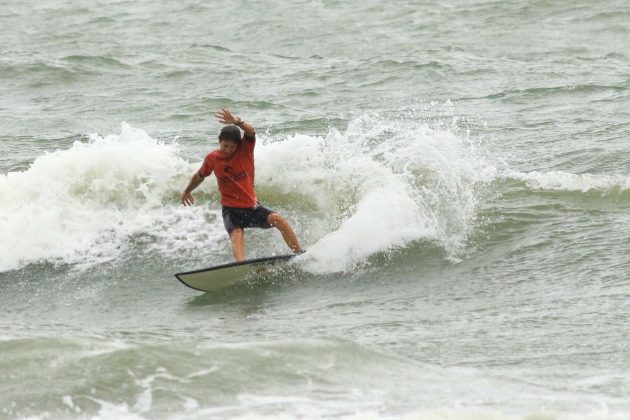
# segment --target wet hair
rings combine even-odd
[[[219,141],[223,140],[227,141],[231,141],[240,144],[241,142],[241,131],[237,126],[233,125],[223,126],[219,135]]]

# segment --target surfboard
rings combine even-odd
[[[255,278],[278,268],[279,265],[295,257],[297,255],[282,255],[248,260],[220,265],[202,269],[174,274],[180,282],[189,287],[196,290],[207,292],[213,291],[239,284],[245,284]]]

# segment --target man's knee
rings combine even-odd
[[[244,232],[242,228],[234,228],[229,234],[230,238],[237,238],[243,236]]]
[[[287,223],[285,219],[280,215],[276,213],[272,213],[268,216],[267,220],[268,224],[272,226],[273,227],[280,228],[284,226]]]

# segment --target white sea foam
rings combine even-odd
[[[404,413],[388,414],[372,409],[358,407],[347,407],[336,412],[328,413],[322,406],[322,402],[301,398],[290,399],[279,397],[267,401],[269,405],[279,405],[283,403],[301,403],[293,410],[286,412],[281,409],[277,409],[275,414],[257,412],[257,407],[228,406],[224,407],[200,407],[186,399],[186,404],[190,404],[190,409],[185,408],[182,413],[173,413],[163,418],[172,419],[179,419],[232,418],[242,420],[282,420],[298,418],[307,419],[318,419],[332,416],[336,418],[348,420],[369,420],[384,419],[421,420],[624,420],[628,418],[628,413],[591,412],[581,413],[550,411],[535,411],[525,414],[511,414],[496,410],[476,408],[456,408],[450,407],[412,410]],[[91,420],[143,420],[151,417],[137,413],[125,403],[113,403],[96,399],[92,400],[101,406],[97,414],[89,415]],[[17,417],[23,419],[44,419],[51,418],[51,413],[45,412],[37,416]],[[76,418],[84,418],[79,413]]]
[[[560,171],[540,172],[536,171],[528,172],[524,172],[508,171],[506,175],[511,178],[525,182],[529,188],[535,189],[555,191],[575,191],[580,192],[599,191],[604,193],[615,191],[625,191],[630,190],[630,176],[621,175],[591,174],[592,173],[576,174]]]
[[[480,160],[471,154],[465,138],[446,131],[439,132],[413,121],[389,123],[372,114],[352,121],[345,134],[332,129],[327,137],[299,135],[260,144],[257,149],[257,184],[281,193],[293,194],[297,191],[315,207],[319,219],[302,225],[309,225],[312,265],[314,271],[336,271],[345,269],[371,255],[421,239],[436,241],[453,250],[461,245],[472,225],[476,202],[474,185],[479,179]],[[127,239],[135,234],[149,234],[156,239],[153,245],[158,251],[186,252],[193,243],[223,241],[224,234],[217,214],[210,214],[216,222],[205,227],[202,206],[187,210],[179,206],[175,197],[196,167],[178,157],[176,145],[157,142],[142,131],[123,124],[120,135],[92,136],[88,143],[77,142],[70,148],[39,157],[28,170],[0,177],[0,232],[3,238],[12,238],[0,244],[0,272],[41,260],[86,264],[96,263],[121,257]]]
[[[370,114],[352,121],[344,133],[332,128],[327,136],[299,134],[285,138],[261,138],[256,150],[258,188],[263,193],[291,197],[287,201],[302,240],[309,249],[306,268],[315,272],[345,271],[374,254],[402,247],[418,239],[435,242],[454,257],[463,246],[469,233],[474,227],[478,193],[477,185],[493,178],[494,170],[475,150],[467,135],[447,129],[435,129],[412,119],[392,121]],[[179,202],[179,194],[200,162],[188,163],[178,155],[177,145],[157,142],[143,131],[122,123],[120,135],[92,136],[88,142],[76,142],[71,148],[40,156],[28,170],[0,176],[0,235],[4,240],[0,244],[0,271],[6,271],[39,261],[90,265],[125,257],[130,239],[134,238],[159,254],[188,255],[200,248],[226,251],[229,246],[222,224],[218,201],[209,206],[203,201],[191,208],[184,208]],[[287,248],[275,235],[264,236],[271,245],[264,248],[275,252],[287,252]],[[216,195],[216,183],[213,178],[199,189]]]
[[[120,135],[92,136],[88,142],[75,142],[71,148],[44,155],[36,159],[28,170],[0,175],[0,272],[17,268],[33,262],[44,261],[83,264],[93,264],[118,258],[124,253],[126,242],[132,235],[145,233],[156,236],[158,242],[166,236],[171,249],[177,249],[192,239],[197,240],[213,233],[202,228],[204,207],[185,209],[170,203],[177,202],[176,192],[181,190],[194,170],[193,166],[177,156],[176,145],[157,142],[143,131],[122,123]]]
[[[346,270],[376,253],[406,246],[412,241],[425,240],[437,243],[454,256],[464,245],[470,231],[474,228],[479,184],[493,179],[496,171],[475,149],[465,134],[446,129],[431,128],[424,123],[411,119],[392,122],[375,115],[367,115],[351,122],[345,133],[332,129],[326,137],[296,135],[282,141],[269,143],[260,149],[258,157],[258,184],[272,184],[284,192],[298,191],[308,197],[312,204],[328,222],[320,225],[324,230],[318,230],[308,252],[305,267],[314,272],[332,272]]]
[[[373,350],[360,344],[341,340],[317,339],[243,342],[231,344],[211,341],[158,344],[125,344],[136,348],[132,355],[126,352],[119,358],[86,357],[81,348],[107,343],[100,340],[79,340],[78,354],[61,354],[56,350],[68,347],[64,339],[52,348],[53,364],[73,375],[78,372],[86,377],[85,387],[77,390],[73,381],[61,380],[55,391],[62,404],[45,408],[49,410],[48,418],[139,419],[161,417],[172,419],[239,418],[325,418],[370,419],[374,418],[451,420],[468,419],[491,420],[598,420],[627,418],[628,401],[624,396],[601,395],[557,387],[553,384],[535,384],[516,376],[499,375],[480,369],[431,365]],[[20,412],[30,412],[30,400],[3,409],[5,414],[17,419]],[[99,375],[112,362],[113,372],[127,372],[123,375],[112,375],[118,382],[112,386],[108,378],[104,384]],[[36,404],[48,404],[48,393],[32,396]],[[32,371],[26,378],[37,378],[38,372]],[[202,368],[191,374],[189,369],[195,366]],[[168,368],[158,365],[168,359]]]

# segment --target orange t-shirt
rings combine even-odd
[[[252,208],[256,206],[257,200],[254,188],[254,149],[256,140],[255,135],[251,137],[245,136],[241,139],[241,143],[232,157],[226,158],[221,155],[220,150],[216,150],[210,153],[206,156],[202,165],[198,172],[199,175],[204,178],[214,172],[217,179],[218,186],[221,196],[221,204],[228,207],[247,208]]]

